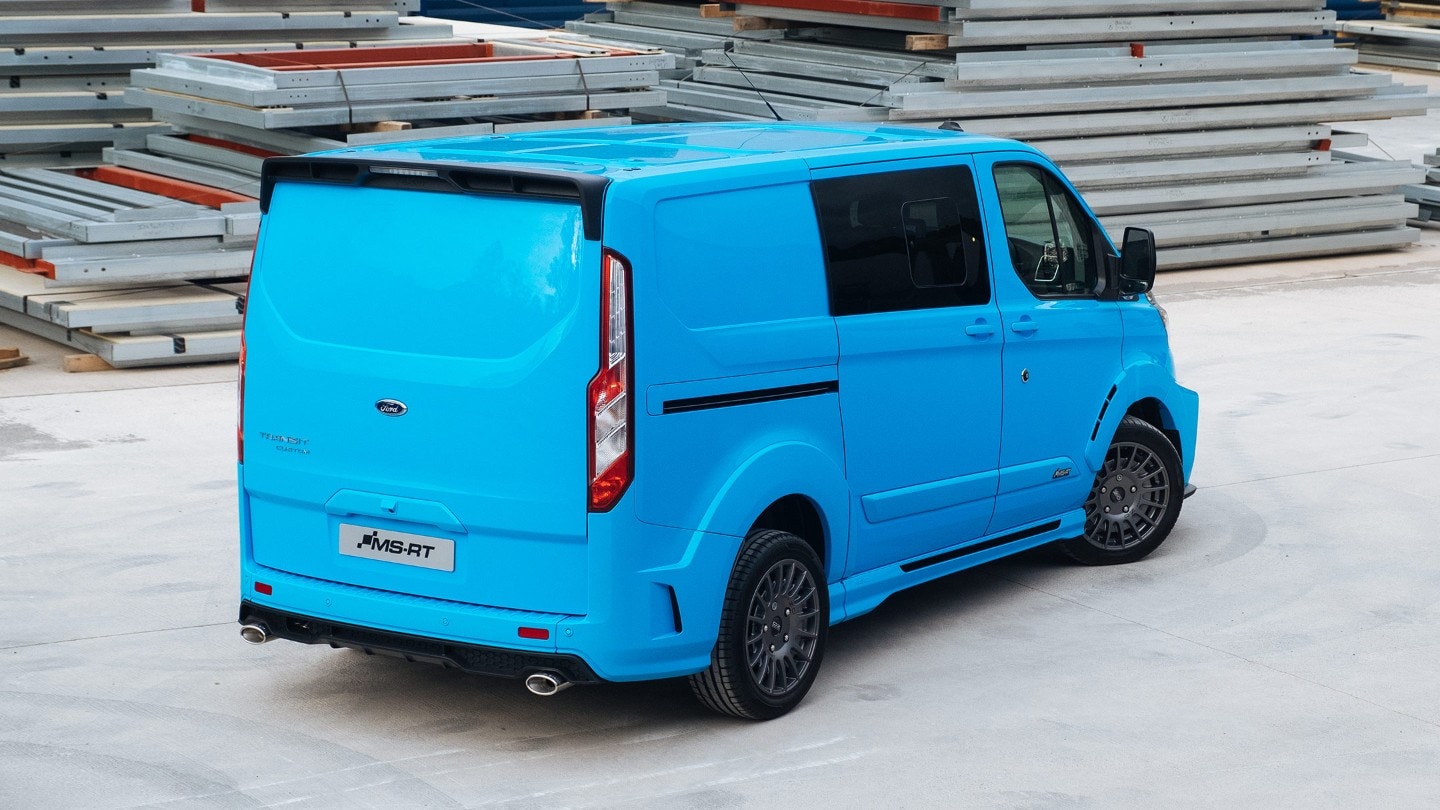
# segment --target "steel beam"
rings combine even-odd
[[[1126,227],[1146,227],[1154,232],[1158,247],[1166,248],[1300,236],[1312,234],[1382,229],[1392,227],[1415,215],[1416,206],[1397,193],[1371,196],[1296,201],[1224,208],[1211,208],[1112,216],[1103,218],[1102,224],[1118,243]]]
[[[1440,100],[1434,97],[1399,94],[1317,101],[1294,101],[1279,103],[1182,108],[1160,111],[1116,112],[1024,117],[946,116],[930,111],[890,111],[892,120],[909,120],[955,118],[969,131],[1020,139],[1100,136],[1126,133],[1167,132],[1299,124],[1315,122],[1365,120],[1424,114]]]
[[[1099,189],[1085,195],[1093,211],[1103,217],[1119,214],[1159,212],[1209,207],[1215,208],[1264,203],[1391,193],[1398,186],[1418,181],[1422,170],[1405,163],[1385,162],[1370,164],[1345,164],[1333,163],[1315,168],[1303,175],[1283,178],[1263,178],[1215,183],[1148,186],[1139,188]]]
[[[1364,253],[1405,247],[1419,240],[1419,231],[1409,227],[1394,227],[1380,230],[1326,235],[1311,235],[1293,238],[1242,242],[1160,250],[1157,259],[1161,270],[1171,270],[1277,259],[1291,259],[1313,257],[1328,257],[1350,253]]]
[[[257,129],[286,129],[416,119],[440,120],[457,118],[559,112],[580,112],[592,109],[623,109],[633,106],[650,106],[663,103],[664,95],[652,90],[582,93],[420,101],[394,101],[300,108],[253,109],[190,97],[137,88],[131,92],[140,103],[162,112],[166,118],[178,113],[209,120],[223,121]]]

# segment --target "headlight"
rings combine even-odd
[[[1155,298],[1152,291],[1147,291],[1145,294],[1147,300],[1159,313],[1162,323],[1168,333],[1168,312]]]

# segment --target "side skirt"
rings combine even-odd
[[[1058,540],[1077,536],[1083,532],[1084,509],[1076,509],[1061,516],[995,535],[975,539],[916,558],[851,576],[831,586],[831,625],[871,612],[891,595],[911,587]]]

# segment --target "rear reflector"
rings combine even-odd
[[[545,628],[520,627],[517,635],[521,638],[537,640],[547,640],[549,637],[549,630]]]
[[[263,595],[273,595],[273,589],[271,585],[264,583],[256,582],[254,586],[255,591]]]

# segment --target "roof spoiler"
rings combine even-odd
[[[267,213],[275,183],[280,181],[397,188],[437,192],[494,195],[512,195],[576,201],[581,207],[584,235],[587,240],[597,241],[601,238],[603,199],[610,178],[598,175],[539,169],[522,166],[482,165],[455,162],[390,160],[345,156],[296,157],[269,157],[262,165],[260,208]]]

